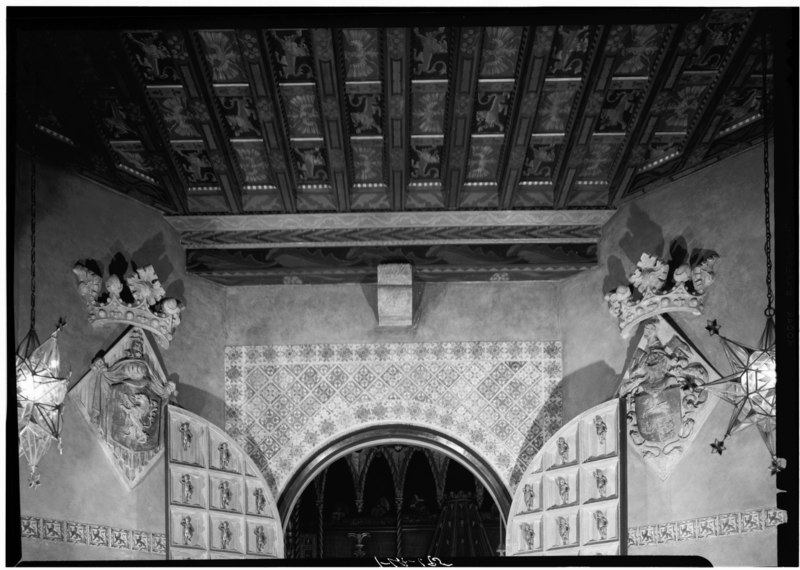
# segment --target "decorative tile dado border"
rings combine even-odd
[[[720,514],[699,518],[628,528],[628,547],[654,545],[680,541],[705,539],[713,537],[734,535],[762,531],[788,521],[787,511],[773,507],[750,510],[742,512]]]
[[[166,533],[157,533],[141,530],[119,528],[107,525],[70,521],[65,521],[33,516],[22,516],[20,520],[21,524],[21,537],[27,539],[37,539],[85,545],[103,548],[113,548],[157,554],[166,554]]]

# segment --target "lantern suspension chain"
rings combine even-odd
[[[766,257],[767,269],[766,275],[767,295],[767,306],[764,312],[768,318],[774,316],[772,281],[771,231],[769,185],[770,175],[768,141],[769,135],[768,112],[767,67],[767,49],[766,30],[762,34],[762,106],[763,136],[764,140],[763,147],[764,177],[765,219],[766,236],[764,249]]]
[[[30,261],[31,265],[31,305],[30,330],[35,332],[35,307],[36,285],[36,191],[36,170],[35,157],[31,156],[31,203],[30,212],[31,240],[31,257]]]

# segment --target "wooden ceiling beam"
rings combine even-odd
[[[608,26],[601,26],[593,31],[596,39],[591,49],[591,63],[586,76],[582,79],[583,83],[577,104],[570,116],[566,131],[565,143],[554,180],[554,209],[563,209],[568,200],[569,189],[576,173],[575,169],[569,167],[569,159],[580,136],[584,111],[591,97],[599,78],[603,60],[601,51],[606,42],[608,31]]]
[[[385,122],[386,134],[384,139],[389,151],[383,154],[388,157],[388,182],[392,198],[393,211],[404,211],[408,181],[408,171],[409,165],[408,152],[409,136],[407,114],[411,112],[408,92],[410,84],[409,73],[409,31],[405,28],[390,28],[383,34],[384,42],[383,51],[385,59],[383,78],[383,92],[384,108],[388,110],[388,118]]]
[[[186,32],[185,42],[189,57],[189,78],[184,74],[184,80],[187,84],[187,101],[191,108],[202,108],[198,103],[203,104],[208,111],[208,120],[201,122],[200,126],[206,142],[206,147],[216,175],[231,210],[235,213],[243,213],[243,188],[245,183],[227,133],[228,129],[213,90],[213,79],[200,43],[198,30]],[[189,80],[193,82],[194,86],[188,84]]]
[[[718,121],[722,118],[717,115],[716,111],[723,97],[739,75],[738,71],[745,61],[748,52],[753,42],[760,41],[759,29],[753,25],[755,17],[754,9],[740,34],[740,40],[731,53],[725,66],[719,71],[719,78],[713,87],[712,93],[707,97],[704,105],[695,112],[697,117],[686,141],[681,158],[677,162],[677,168],[680,171],[704,161],[706,153],[718,126]]]
[[[521,68],[517,74],[516,99],[512,113],[509,118],[509,129],[505,145],[504,158],[500,165],[499,200],[499,209],[512,209],[514,202],[515,194],[520,182],[533,129],[536,113],[543,88],[549,50],[555,27],[531,28],[525,35],[526,41],[519,48],[524,51]],[[544,36],[539,43],[547,48],[535,50],[537,33]]]
[[[114,46],[119,54],[118,65],[113,66],[113,71],[117,78],[117,83],[123,96],[127,98],[142,111],[142,122],[139,129],[143,143],[146,149],[157,154],[161,158],[160,163],[156,168],[161,176],[161,180],[175,205],[176,204],[178,212],[189,213],[185,186],[182,179],[176,173],[180,168],[174,158],[165,135],[166,130],[159,128],[160,118],[148,103],[145,93],[144,85],[137,78],[131,66],[130,56],[125,46],[122,32],[110,34],[107,45]],[[121,61],[123,53],[125,61]]]
[[[312,38],[317,81],[316,86],[317,96],[324,111],[321,115],[334,197],[338,212],[350,212],[350,192],[352,185],[349,165],[353,164],[349,144],[349,135],[345,80],[345,71],[340,34],[340,30],[333,30],[325,28],[312,29]]]
[[[269,111],[270,115],[267,126],[271,135],[268,141],[274,140],[277,147],[269,156],[275,155],[274,169],[285,207],[290,206],[286,211],[293,213],[298,212],[297,197],[299,183],[297,177],[291,146],[289,142],[289,131],[282,99],[280,95],[278,83],[278,75],[271,57],[271,50],[266,35],[268,30],[263,30],[259,35],[259,46],[262,60],[265,67],[262,79],[272,105]]]
[[[653,72],[648,91],[641,105],[626,141],[609,178],[609,196],[608,207],[615,207],[619,200],[624,194],[634,175],[637,167],[628,163],[634,148],[641,143],[640,139],[648,121],[653,119],[650,113],[653,103],[671,76],[670,72],[676,64],[681,65],[686,55],[678,53],[678,46],[684,34],[685,24],[671,26],[668,38],[665,38],[660,60]]]
[[[707,131],[716,128],[711,123],[711,116],[730,85],[738,74],[732,71],[742,64],[745,58],[750,42],[754,40],[753,23],[754,14],[752,12],[739,35],[739,41],[730,53],[724,66],[717,73],[717,78],[711,87],[711,91],[694,113],[691,125],[687,128],[688,132],[681,145],[681,156],[657,168],[638,174],[627,175],[628,181],[623,178],[621,184],[616,190],[613,204],[617,204],[637,191],[636,189],[650,184],[657,179],[663,182],[673,179],[679,173],[689,168],[698,166],[704,159],[711,135]],[[690,49],[687,53],[678,53],[678,60],[667,75],[674,84],[678,82],[685,63],[680,57],[691,58],[693,54]],[[671,85],[665,85],[662,90],[671,88]],[[656,121],[655,117],[649,120]]]
[[[275,113],[276,105],[269,87],[269,82],[267,78],[269,74],[260,44],[259,31],[252,30],[237,30],[240,45],[250,45],[252,48],[242,50],[245,64],[245,72],[250,84],[256,107],[263,144],[272,181],[278,189],[282,204],[284,213],[293,213],[297,211],[293,188],[290,183],[287,168],[280,132],[280,125]]]
[[[466,179],[470,147],[473,110],[480,68],[483,28],[459,28],[455,33],[456,37],[452,45],[457,47],[453,56],[453,73],[449,88],[449,113],[448,128],[445,133],[447,153],[444,162],[443,188],[445,193],[445,204],[448,209],[458,209],[460,193]],[[464,39],[470,34],[476,34],[478,39],[474,41]]]

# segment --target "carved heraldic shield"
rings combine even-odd
[[[656,317],[643,323],[644,330],[634,355],[627,366],[618,393],[628,399],[628,410],[627,418],[630,447],[642,456],[646,464],[655,469],[662,480],[666,480],[691,444],[716,403],[716,399],[709,400],[708,391],[701,387],[716,376],[712,368],[663,317]]]
[[[163,419],[165,407],[171,394],[175,391],[175,384],[167,381],[153,344],[140,327],[130,327],[104,356],[94,361],[92,367],[81,379],[70,394],[98,439],[105,453],[121,480],[130,488],[135,487],[143,478],[163,451]]]

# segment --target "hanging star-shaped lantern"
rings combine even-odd
[[[63,404],[68,388],[69,374],[64,377],[60,376],[60,357],[57,342],[57,335],[65,323],[60,320],[55,331],[45,342],[39,345],[34,330],[29,334],[18,350],[16,361],[17,412],[19,443],[19,454],[25,456],[31,469],[29,483],[29,487],[36,488],[39,484],[38,463],[55,441],[61,452],[61,431]]]
[[[735,433],[751,426],[756,426],[773,458],[771,470],[779,471],[786,462],[776,456],[775,440],[776,418],[775,406],[776,398],[776,378],[774,328],[773,320],[769,317],[758,348],[747,346],[718,334],[719,327],[714,320],[714,332],[720,339],[731,369],[732,373],[715,381],[706,384],[716,395],[732,404],[734,408],[723,440]],[[724,446],[718,451],[717,444],[723,445],[717,440],[712,445],[715,452],[721,453]]]

